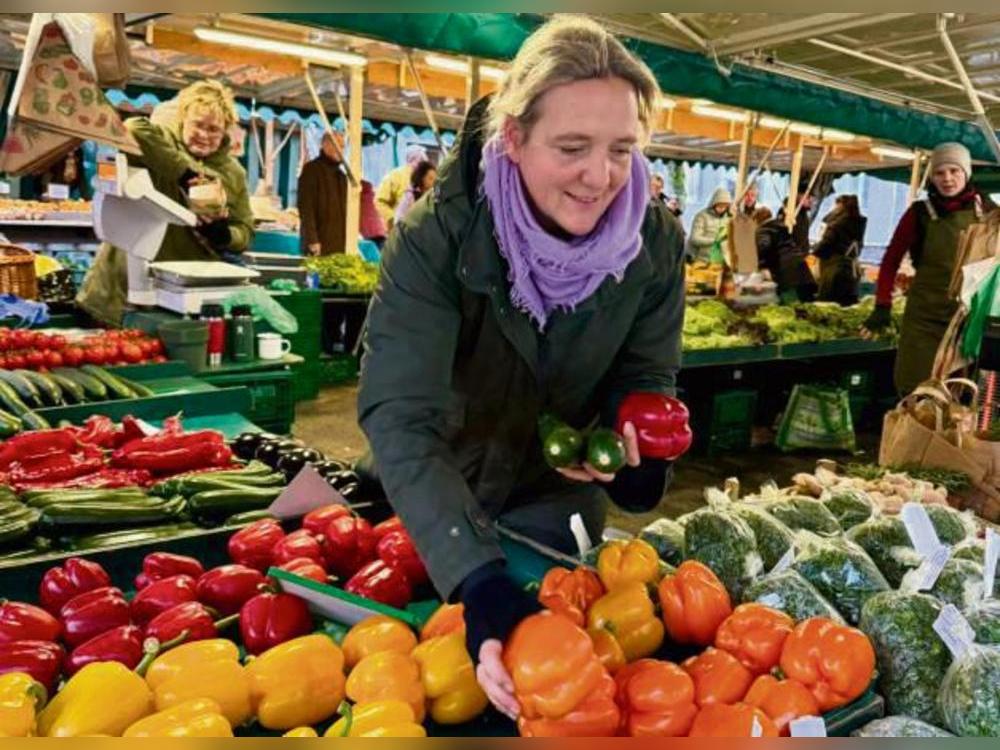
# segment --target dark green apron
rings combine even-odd
[[[948,291],[954,267],[961,232],[977,220],[977,207],[973,206],[941,217],[929,216],[925,228],[920,264],[907,297],[894,372],[894,380],[898,392],[902,395],[912,392],[915,387],[930,377],[938,347],[959,304],[951,298]]]

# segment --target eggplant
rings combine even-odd
[[[332,474],[350,469],[349,463],[334,459],[326,459],[313,464],[313,468],[322,476],[325,477]]]
[[[239,458],[246,460],[254,458],[256,452],[262,443],[262,433],[242,433],[235,438],[230,444],[233,451]]]
[[[276,444],[280,453],[284,454],[291,451],[305,448],[304,444],[300,441],[292,439],[280,439]]]
[[[254,453],[254,459],[261,461],[273,469],[276,465],[281,455],[278,442],[272,442],[268,441],[261,444]]]
[[[360,484],[360,478],[353,470],[345,470],[343,471],[334,473],[325,477],[328,483],[336,489],[352,483]]]

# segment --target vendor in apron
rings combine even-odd
[[[901,395],[909,394],[919,384],[930,377],[937,350],[958,304],[948,293],[961,234],[968,226],[982,218],[984,211],[992,207],[971,182],[971,155],[964,145],[952,142],[939,144],[931,155],[931,185],[926,199],[914,202],[902,216],[882,260],[877,284],[876,307],[863,326],[862,335],[869,338],[885,330],[891,323],[892,292],[898,270],[905,255],[909,253],[916,273],[907,296],[894,371],[895,386]]]

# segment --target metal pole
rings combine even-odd
[[[796,205],[795,218],[802,207],[806,198],[810,195],[813,188],[825,164],[829,153],[829,146],[824,146],[820,160],[812,174],[806,190]]]
[[[350,70],[349,116],[347,120],[350,165],[351,171],[358,175],[362,175],[362,127],[363,105],[364,69],[355,65]],[[345,252],[349,254],[359,254],[358,241],[360,222],[360,203],[361,187],[359,181],[349,187],[347,198]]]
[[[793,155],[788,196],[785,208],[785,225],[789,232],[793,231],[795,223],[797,211],[798,185],[801,174],[802,161],[803,157],[803,136],[797,136],[797,142],[796,149]]]
[[[756,180],[765,167],[769,158],[780,141],[788,131],[791,121],[786,121],[786,123],[772,141],[770,145],[754,171],[748,181],[749,184]],[[740,202],[743,198],[743,194],[742,192],[736,200]]]
[[[414,78],[424,111],[436,140],[438,146],[442,152],[446,151],[445,146],[442,140],[437,124],[435,116],[432,110],[419,73],[416,67],[411,50],[406,50],[406,58],[408,62],[410,70]]]
[[[756,117],[751,116],[749,120],[743,127],[743,134],[741,139],[737,175],[737,188],[738,200],[741,201],[749,187],[746,181],[748,168],[749,153]],[[739,209],[740,202],[737,202],[734,206],[734,211]]]

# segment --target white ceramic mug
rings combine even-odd
[[[257,335],[258,343],[258,355],[260,360],[275,360],[280,359],[291,351],[291,342],[283,338],[278,333],[261,333]]]

